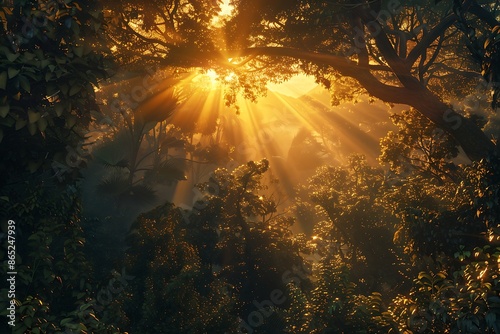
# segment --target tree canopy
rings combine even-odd
[[[466,114],[451,107],[451,100],[470,92],[483,82],[482,88],[494,90],[492,107],[497,108],[498,88],[498,17],[495,13],[496,1],[414,1],[402,3],[396,0],[363,2],[323,1],[256,1],[236,0],[228,2],[233,9],[230,15],[220,16],[221,1],[170,0],[144,4],[126,1],[109,7],[119,13],[114,20],[113,39],[118,46],[139,45],[138,51],[127,54],[130,61],[141,58],[166,65],[214,67],[239,74],[235,84],[252,97],[269,81],[282,81],[299,72],[313,75],[334,94],[344,85],[360,85],[367,94],[386,102],[410,105],[453,137],[471,159],[479,159],[495,148],[494,144]]]

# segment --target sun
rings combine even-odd
[[[204,70],[199,68],[190,78],[191,82],[195,83],[200,89],[205,90],[215,90],[219,89],[221,84],[220,81],[220,77],[218,73],[213,69]]]
[[[219,76],[214,69],[209,69],[205,74],[214,86],[215,85],[216,85],[218,81]]]

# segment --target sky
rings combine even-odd
[[[308,92],[317,86],[314,77],[310,76],[302,75],[296,75],[286,82],[279,84],[269,83],[267,87],[270,91],[277,92],[281,94],[293,97],[298,97]]]
[[[292,78],[286,82],[278,84],[269,83],[267,87],[271,91],[296,98],[308,92],[318,85],[317,84],[312,76],[298,75]],[[221,6],[221,10],[220,15],[230,15],[233,9],[233,7],[229,5],[230,0],[223,0]]]

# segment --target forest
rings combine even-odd
[[[0,0],[0,235],[3,281],[0,287],[0,333],[119,334],[205,334],[461,333],[500,334],[500,116],[500,0]]]

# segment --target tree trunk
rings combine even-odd
[[[451,134],[469,158],[474,161],[487,157],[487,155],[495,150],[495,145],[473,121],[462,116],[449,107],[427,89],[422,89],[422,91],[415,95],[413,94],[409,96],[408,105],[412,106],[429,119],[438,127]]]

